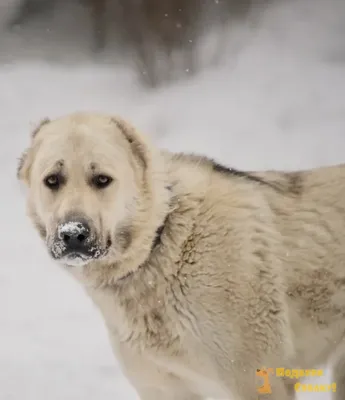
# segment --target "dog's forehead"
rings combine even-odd
[[[42,127],[37,140],[41,142],[38,153],[39,162],[42,169],[48,168],[62,162],[65,168],[72,164],[83,164],[84,167],[95,169],[101,168],[105,164],[112,164],[125,163],[128,156],[125,147],[121,145],[122,141],[116,139],[114,129],[118,129],[106,124],[101,127],[97,124],[77,123],[67,123],[64,121],[57,121],[57,123],[52,123]]]
[[[67,137],[71,140],[82,136],[86,139],[89,137],[97,135],[99,137],[117,137],[122,134],[119,128],[111,119],[103,117],[89,117],[76,115],[78,116],[57,119],[44,124],[40,128],[37,137],[44,138],[57,135],[60,137]]]
[[[94,147],[96,143],[101,143],[104,141],[115,146],[119,146],[124,143],[125,139],[123,133],[117,124],[109,117],[79,114],[77,114],[72,116],[53,120],[41,126],[34,138],[35,141],[45,144],[54,142],[54,145],[66,147],[65,145],[70,146],[81,146],[85,148],[89,146]]]

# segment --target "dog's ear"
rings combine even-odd
[[[139,134],[132,125],[128,123],[119,117],[112,118],[112,121],[121,132],[124,136],[130,145],[135,156],[142,164],[145,170],[148,166],[148,164],[150,157],[148,150],[148,146],[144,137]]]
[[[19,159],[18,165],[17,168],[17,177],[18,179],[27,183],[28,182],[30,169],[33,161],[34,150],[33,147],[29,147],[28,149],[24,151]],[[32,141],[36,136],[37,134],[43,126],[50,122],[49,118],[45,118],[36,126],[31,135]]]
[[[44,119],[40,121],[40,122],[35,128],[32,132],[31,136],[33,140],[35,138],[37,134],[43,126],[51,122],[52,121],[48,118],[44,118]]]

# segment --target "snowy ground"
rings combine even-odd
[[[106,62],[95,62],[89,56],[87,42],[80,44],[78,35],[70,37],[67,29],[59,33],[52,28],[47,32],[42,23],[12,35],[0,31],[0,167],[2,187],[0,218],[2,230],[0,246],[3,261],[0,265],[0,400],[7,400],[135,400],[136,395],[119,371],[111,352],[101,318],[81,288],[68,276],[52,264],[25,216],[22,195],[15,177],[16,159],[28,142],[30,128],[42,117],[58,115],[80,109],[102,110],[121,114],[132,120],[142,129],[153,135],[157,143],[170,149],[203,152],[227,164],[246,169],[284,168],[289,169],[345,162],[345,3],[341,0],[288,0],[280,6],[270,8],[263,16],[260,24],[253,32],[247,28],[235,29],[229,40],[229,51],[222,66],[206,71],[190,81],[148,93],[139,87],[131,72],[122,67],[109,66]],[[0,19],[5,20],[11,0],[1,0]],[[329,395],[307,394],[298,399],[330,399]],[[66,54],[83,63],[60,63]],[[70,30],[74,19],[69,17]]]

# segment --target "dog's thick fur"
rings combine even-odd
[[[204,157],[171,153],[156,149],[130,125],[121,119],[99,114],[77,113],[51,121],[45,120],[33,134],[31,146],[19,161],[18,176],[28,184],[28,211],[35,225],[49,248],[49,238],[59,221],[72,213],[86,215],[102,238],[110,235],[112,244],[107,256],[80,267],[65,267],[82,283],[104,317],[114,352],[122,364],[123,370],[142,400],[197,400],[210,396],[221,399],[257,400],[259,383],[255,378],[256,370],[263,367],[312,369],[330,360],[335,353],[334,372],[337,388],[334,399],[345,399],[345,376],[343,350],[345,324],[345,165],[292,173],[269,172],[246,173],[226,168]],[[88,176],[92,163],[115,178],[113,184],[100,192],[89,186]],[[290,380],[271,376],[272,392],[268,398],[281,400],[294,398]],[[55,193],[43,186],[43,179],[57,164],[64,167],[64,186]]]

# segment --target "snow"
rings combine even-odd
[[[223,64],[209,68],[194,78],[153,91],[147,91],[140,87],[132,72],[119,62],[115,65],[110,63],[110,51],[100,60],[93,59],[88,51],[88,26],[72,34],[76,18],[84,18],[79,8],[47,22],[37,21],[19,32],[0,32],[0,129],[2,142],[0,148],[0,174],[2,185],[0,216],[2,231],[0,246],[2,261],[0,265],[0,400],[92,400],[137,399],[134,391],[121,373],[111,352],[106,331],[101,317],[80,286],[66,273],[52,262],[25,215],[23,190],[15,179],[17,159],[29,141],[29,131],[45,116],[53,117],[77,110],[97,110],[115,113],[131,119],[139,128],[151,135],[156,143],[166,148],[204,153],[232,166],[247,169],[285,168],[294,169],[344,162],[345,134],[345,3],[341,0],[283,0],[262,14],[256,26],[236,25],[231,29]],[[1,0],[0,19],[4,23],[15,0]],[[330,394],[310,393],[298,396],[299,400],[330,399]],[[65,18],[67,29],[57,30],[59,18]]]

